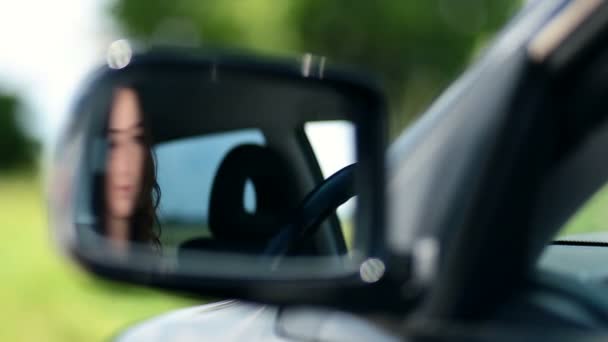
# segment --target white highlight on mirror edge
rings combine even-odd
[[[302,55],[301,64],[301,75],[304,77],[312,77],[310,76],[316,77],[323,80],[324,74],[326,61],[326,57],[322,56],[316,56],[310,53],[306,53]],[[316,71],[316,74],[313,73]]]
[[[301,73],[303,77],[309,77],[311,73],[311,70],[313,55],[309,53],[307,53],[302,56]]]
[[[110,44],[108,48],[107,59],[107,63],[110,68],[115,69],[121,69],[125,67],[130,63],[133,53],[132,49],[129,43],[126,39],[122,39],[114,41]]]
[[[384,274],[386,269],[383,261],[377,258],[369,258],[362,263],[360,267],[360,276],[363,281],[368,283],[372,283],[376,282],[380,280]]]

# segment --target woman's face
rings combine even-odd
[[[105,184],[106,204],[110,217],[118,219],[127,219],[133,214],[141,189],[142,183],[145,151],[144,142],[144,134],[140,109],[137,94],[133,89],[121,88],[115,91],[113,103],[110,112],[108,136],[109,144],[109,149],[107,157],[107,171]]]

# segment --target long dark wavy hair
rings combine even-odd
[[[160,250],[161,246],[160,238],[161,234],[161,227],[158,219],[157,212],[161,196],[161,190],[157,182],[156,175],[156,167],[155,156],[152,149],[153,141],[146,120],[141,103],[140,104],[141,121],[143,126],[143,144],[144,156],[143,175],[140,192],[137,198],[133,213],[130,218],[129,230],[129,241],[150,244],[150,243]],[[96,231],[100,234],[106,235],[106,202],[105,183],[107,175],[107,163],[109,151],[109,148],[105,156],[106,166],[103,171],[99,173],[94,177],[93,197],[93,210],[97,219]],[[104,140],[107,141],[109,134],[109,120],[114,101],[114,94],[107,107],[103,133]],[[117,87],[114,93],[121,89],[128,89],[137,90],[133,85]]]

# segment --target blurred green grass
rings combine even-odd
[[[59,254],[51,240],[46,219],[46,206],[40,180],[36,175],[28,174],[0,175],[0,228],[3,233],[3,243],[0,249],[0,301],[2,305],[0,316],[3,326],[0,330],[0,341],[95,341],[106,340],[133,323],[173,309],[199,304],[196,300],[178,297],[152,290],[100,280],[86,274]]]

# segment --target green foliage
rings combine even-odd
[[[507,0],[425,0],[409,1],[291,0],[265,1],[261,0],[217,1],[178,0],[171,2],[160,0],[118,0],[111,11],[127,34],[140,41],[150,42],[169,31],[174,37],[197,36],[202,40],[202,46],[237,48],[272,54],[293,54],[297,52],[310,52],[328,57],[330,62],[355,66],[372,73],[382,80],[390,100],[392,136],[400,131],[461,71],[480,44],[506,22],[521,1]]]
[[[0,94],[0,172],[5,171],[19,167],[30,166],[34,158],[34,145],[32,141],[28,139],[19,125],[17,119],[17,115],[18,103],[15,97]]]
[[[271,2],[263,0],[229,1],[219,1],[177,0],[173,1],[155,0],[118,0],[110,10],[111,15],[115,17],[128,36],[149,45],[160,42],[181,43],[180,40],[197,41],[204,47],[219,48],[233,48],[280,54],[296,48],[295,42],[296,38],[288,28],[287,16],[290,5],[290,1],[279,1]]]

